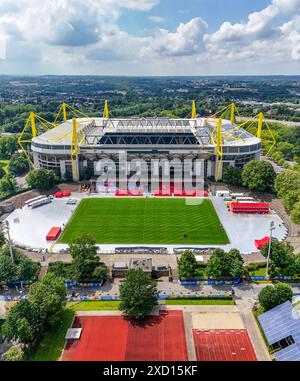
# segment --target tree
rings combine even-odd
[[[258,297],[259,301],[263,308],[267,311],[289,300],[289,301],[292,300],[293,292],[291,288],[288,284],[280,283],[279,283],[274,286],[269,285],[263,288],[260,292]]]
[[[61,277],[65,279],[69,277],[69,272],[67,268],[67,266],[70,268],[70,265],[67,265],[64,262],[60,261],[56,261],[58,262],[54,262],[49,266],[48,273],[53,273],[57,276]]]
[[[274,187],[276,192],[279,197],[284,198],[289,192],[300,189],[300,173],[297,172],[292,170],[287,170],[277,175]]]
[[[289,265],[293,257],[293,248],[289,243],[285,242],[280,242],[276,239],[272,239],[271,243],[270,256],[271,261],[275,264],[276,267],[285,267]],[[261,253],[266,259],[268,255],[269,245],[270,244],[266,244],[261,250]]]
[[[4,170],[2,166],[0,166],[0,178],[1,178],[6,175],[6,172]]]
[[[29,169],[29,165],[27,160],[26,159],[23,155],[19,156],[20,155],[15,155],[10,159],[9,163],[8,168],[10,172],[13,176],[17,176],[21,175],[27,171]]]
[[[40,268],[39,264],[26,257],[22,254],[17,259],[17,276],[18,280],[23,281],[35,281],[37,277]]]
[[[127,272],[124,284],[120,285],[120,297],[121,301],[120,306],[120,310],[130,317],[137,319],[142,319],[151,312],[157,303],[157,291],[155,283],[148,274],[146,274],[140,269],[132,269]]]
[[[18,146],[16,137],[15,136],[13,137],[6,137],[0,138],[0,158],[2,159],[6,159],[12,156],[12,154],[16,151]]]
[[[43,326],[56,326],[61,320],[63,311],[66,301],[66,292],[64,280],[63,278],[56,277],[54,273],[49,273],[43,278],[42,282],[36,283],[31,286],[29,296],[29,300],[35,311],[38,311],[38,315],[43,323]]]
[[[185,250],[178,261],[178,266],[179,276],[182,277],[194,277],[196,274],[197,266],[197,262],[195,256],[191,250]]]
[[[299,224],[300,222],[300,201],[295,204],[294,204],[293,208],[291,212],[291,218],[294,223]]]
[[[231,185],[235,185],[237,186],[242,184],[242,171],[238,168],[231,166],[227,166],[229,167],[224,168],[223,173],[223,181]]]
[[[0,251],[0,281],[6,283],[12,281],[35,281],[37,277],[40,268],[39,264],[26,257],[26,256],[14,247],[13,250],[14,262],[12,261],[9,248],[7,246],[3,246]]]
[[[232,249],[227,253],[222,249],[216,249],[209,259],[206,269],[206,272],[208,276],[216,278],[225,277],[230,277],[237,278],[241,277],[244,271],[243,265],[244,261],[240,253],[237,249]]]
[[[283,197],[283,203],[286,209],[290,212],[293,210],[294,205],[298,202],[300,202],[300,188],[298,189],[294,189],[287,192]]]
[[[9,341],[15,340],[25,344],[32,344],[35,338],[36,327],[33,323],[33,311],[29,300],[23,299],[14,306],[8,315],[2,327],[2,333],[5,338]]]
[[[0,179],[0,193],[7,194],[9,194],[15,192],[17,187],[17,183],[15,179],[9,174],[7,174]]]
[[[97,255],[97,249],[96,242],[92,236],[88,234],[82,234],[71,243],[69,252],[73,259],[72,264],[72,271],[73,279],[77,281],[106,281],[108,274],[107,268],[104,263],[102,263]]]
[[[264,191],[268,190],[272,190],[275,178],[276,178],[276,174],[271,164],[267,162],[263,161],[258,161],[254,160],[247,163],[244,167],[242,173],[242,179],[243,185],[247,187],[251,190]]]
[[[6,242],[6,239],[3,232],[0,232],[0,249],[3,247]]]
[[[38,170],[34,170],[29,173],[26,177],[26,181],[28,185],[32,188],[42,190],[47,190],[51,189],[58,180],[57,176],[55,174],[52,170],[46,170],[45,168],[41,168]]]
[[[4,354],[3,357],[4,361],[22,361],[23,357],[24,357],[24,353],[21,347],[16,345],[12,345]]]
[[[17,270],[15,265],[10,257],[2,254],[0,256],[0,282],[6,282],[4,283],[11,281],[16,280],[17,276]]]

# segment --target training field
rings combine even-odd
[[[63,361],[188,361],[182,311],[168,311],[167,316],[150,316],[142,323],[135,323],[121,316],[76,316],[73,326],[75,328],[82,328],[82,333],[79,340],[68,340],[62,358]]]
[[[78,206],[63,233],[60,242],[68,243],[83,233],[89,233],[95,238],[97,243],[110,244],[213,244],[225,244],[229,243],[228,237],[220,225],[220,221],[211,201],[206,199],[197,205],[188,205],[185,199],[165,199],[159,198],[155,199],[143,198],[118,199],[114,198],[94,198],[92,199],[83,199]]]
[[[200,330],[195,330],[194,328],[193,332],[197,361],[256,361],[257,359],[251,342],[246,329],[230,329]]]

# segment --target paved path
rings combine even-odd
[[[243,320],[244,324],[247,329],[257,357],[257,361],[271,361],[271,358],[263,339],[262,335],[259,329],[253,314],[253,303],[244,299],[240,300],[236,299],[236,304]]]

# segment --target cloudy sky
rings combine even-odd
[[[300,0],[0,0],[0,74],[88,74],[111,75],[196,75],[245,74],[300,74]]]

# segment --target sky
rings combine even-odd
[[[90,75],[200,75],[253,75],[300,74],[300,0],[47,0],[0,0],[0,74],[43,75],[47,74]]]

